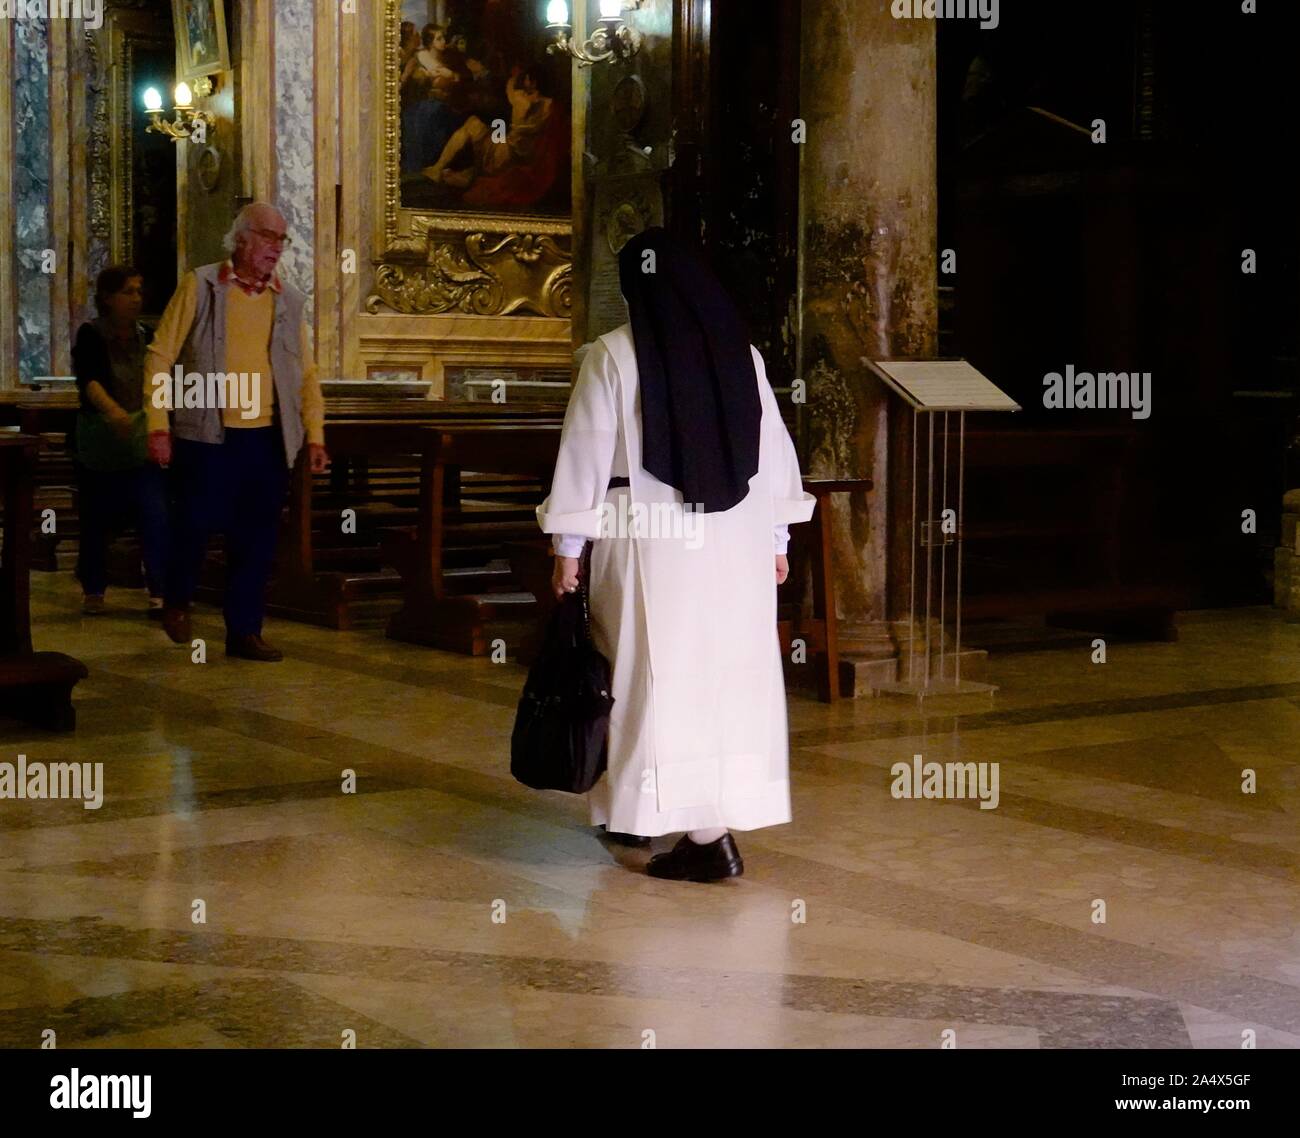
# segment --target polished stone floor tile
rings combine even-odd
[[[80,656],[92,673],[77,689],[78,732],[56,736],[0,722],[0,761],[103,762],[104,803],[0,800],[0,1047],[33,1047],[52,1029],[63,1047],[338,1047],[353,1032],[359,1047],[938,1047],[948,1031],[962,1048],[1237,1048],[1250,1030],[1263,1048],[1300,1045],[1300,628],[1267,609],[1182,614],[1177,643],[1111,643],[1106,665],[1092,664],[1090,638],[1065,637],[1051,650],[994,652],[989,666],[997,697],[921,712],[910,701],[869,697],[829,706],[789,693],[793,823],[739,835],[746,876],[715,887],[654,880],[643,872],[650,851],[603,845],[592,832],[581,799],[526,789],[509,777],[509,739],[523,668],[398,644],[370,628],[343,633],[272,621],[267,636],[287,653],[279,666],[226,660],[216,611],[201,608],[195,625],[210,654],[199,664],[142,617],[136,594],[112,593],[108,616],[84,619],[68,576],[37,574],[32,582],[36,645]],[[934,763],[998,764],[997,808],[966,798],[896,798],[893,767],[918,755]]]

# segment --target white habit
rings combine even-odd
[[[791,821],[785,695],[777,627],[773,527],[809,520],[816,500],[803,491],[795,450],[766,377],[762,356],[751,345],[762,407],[759,469],[744,500],[727,511],[683,516],[682,495],[642,469],[637,362],[630,323],[596,340],[583,361],[567,410],[551,494],[536,512],[543,532],[594,538],[589,585],[593,640],[612,665],[614,702],[609,729],[608,770],[588,796],[591,822],[619,832],[650,836],[716,827],[750,830]],[[628,476],[631,486],[606,490],[612,476]]]

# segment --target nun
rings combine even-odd
[[[609,727],[607,770],[587,796],[591,823],[622,844],[648,846],[650,837],[682,832],[675,847],[648,860],[652,877],[710,882],[743,874],[743,862],[733,834],[791,821],[785,693],[776,620],[776,588],[787,576],[788,524],[809,521],[816,500],[803,490],[797,457],[757,350],[751,344],[741,314],[699,253],[658,226],[633,237],[619,253],[620,284],[630,321],[596,340],[587,352],[568,404],[551,492],[536,512],[542,531],[553,536],[556,597],[577,590],[580,572],[587,572],[593,641],[611,663],[614,701]],[[588,566],[580,559],[592,541]]]

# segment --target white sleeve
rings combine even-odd
[[[790,537],[788,525],[784,524],[779,524],[774,527],[774,539],[775,553],[779,555],[787,554]]]
[[[779,406],[767,378],[764,361],[757,349],[751,346],[758,378],[762,405],[762,429],[765,435],[765,447],[774,463],[771,480],[774,523],[778,526],[809,521],[816,505],[816,498],[804,491],[795,447],[781,417]]]
[[[602,510],[612,470],[618,432],[617,383],[616,364],[604,341],[597,340],[585,355],[566,411],[551,492],[535,513],[544,533],[599,538],[601,531]]]
[[[553,550],[556,555],[566,557],[578,558],[582,556],[586,543],[586,539],[580,535],[564,534],[554,534],[553,539]]]

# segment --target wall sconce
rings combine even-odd
[[[177,142],[190,139],[197,133],[200,141],[206,139],[206,131],[216,124],[211,113],[194,107],[194,97],[206,97],[212,93],[213,88],[211,78],[204,77],[196,80],[193,87],[183,81],[174,88],[173,103],[174,118],[170,121],[163,118],[162,97],[156,88],[150,87],[143,94],[145,108],[152,122],[145,130],[163,134]]]
[[[571,38],[571,26],[569,22],[569,8],[566,0],[550,0],[547,7],[547,28],[554,33],[555,42],[548,45],[548,53],[564,52],[578,60],[580,68],[614,60],[622,61],[630,59],[640,51],[641,35],[626,24],[622,16],[623,10],[640,8],[641,0],[599,0],[600,15],[598,26],[584,43],[576,45]]]

